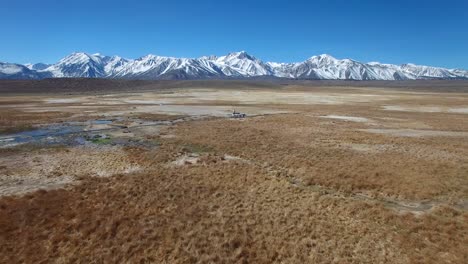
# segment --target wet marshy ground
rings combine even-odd
[[[38,126],[30,130],[4,135],[0,135],[0,148],[6,148],[24,144],[32,144],[46,146],[60,145],[71,146],[93,144],[102,144],[131,146],[154,146],[154,142],[143,140],[134,135],[132,130],[137,130],[143,127],[149,127],[168,126],[182,121],[185,119],[179,119],[168,121],[162,121],[156,120],[152,121],[136,119],[112,118],[114,119],[102,119],[90,120],[82,122],[65,122]]]

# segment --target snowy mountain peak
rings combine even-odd
[[[75,52],[65,57],[58,62],[64,64],[84,63],[88,62],[92,60],[96,60],[99,58],[96,56],[90,55],[86,53],[82,52]]]
[[[256,58],[255,57],[250,55],[245,51],[241,51],[237,52],[229,53],[226,57],[231,59],[235,58],[237,59],[241,59],[256,60]]]
[[[159,56],[152,54],[148,54],[146,55],[141,57],[136,60],[150,60],[158,58]]]
[[[208,60],[212,61],[217,59],[219,58],[215,55],[210,55],[208,56],[203,56],[198,59],[203,60]]]
[[[309,61],[313,62],[322,63],[333,63],[339,60],[330,55],[326,54],[320,54],[322,55],[312,56],[313,57],[309,58]]]
[[[29,69],[32,70],[43,70],[50,66],[50,65],[42,63],[37,63],[35,64],[30,63],[23,65],[25,66]]]
[[[321,59],[325,59],[336,60],[336,58],[331,55],[327,54],[322,54],[320,55],[314,56],[311,58],[317,57],[315,58]]]
[[[85,52],[72,52],[70,55],[65,57],[65,58],[70,57],[80,58],[81,56],[81,58],[93,56]]]
[[[105,76],[104,65],[101,57],[90,55],[86,53],[82,52],[75,52],[62,59],[56,64],[52,65],[41,72],[49,72],[55,77],[84,77],[93,78]]]
[[[216,64],[218,64],[224,74],[228,76],[241,76],[246,77],[268,75],[274,75],[269,65],[262,62],[244,51],[236,52],[227,54],[229,55],[219,57],[215,61]]]

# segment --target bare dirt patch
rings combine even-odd
[[[383,106],[384,111],[385,110],[392,111],[397,111],[416,112],[435,113],[440,112],[453,113],[468,114],[468,107],[463,107],[431,106],[410,106],[390,105],[387,105]]]
[[[51,189],[63,187],[78,180],[83,177],[108,177],[117,174],[125,174],[134,172],[142,169],[138,164],[132,162],[125,151],[120,147],[107,147],[103,148],[91,147],[72,147],[74,148],[29,149],[27,153],[21,152],[13,152],[0,158],[1,169],[0,172],[0,196],[22,194],[40,189]],[[7,153],[4,149],[3,153]]]
[[[443,137],[468,137],[468,132],[445,131],[429,130],[402,129],[364,129],[360,131],[362,131],[379,134],[383,134],[395,136],[412,137],[438,137],[436,136]]]
[[[320,116],[323,118],[333,119],[346,121],[359,122],[366,123],[370,122],[370,120],[366,118],[362,117],[347,116],[333,115],[328,115],[326,116]]]

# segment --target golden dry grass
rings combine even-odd
[[[468,141],[449,138],[420,138],[392,137],[356,131],[360,127],[366,127],[366,125],[339,121],[331,121],[308,115],[288,114],[253,119],[243,122],[228,120],[218,120],[195,122],[181,126],[178,130],[182,143],[188,142],[210,146],[221,152],[229,153],[260,164],[268,164],[278,168],[285,168],[289,173],[307,185],[321,185],[348,192],[369,192],[374,195],[392,196],[411,199],[446,198],[468,198],[467,164],[468,160]],[[346,144],[351,145],[373,146],[377,149],[382,146],[391,146],[388,151],[364,152],[346,148]]]
[[[331,262],[346,263],[432,263],[449,262],[462,263],[468,259],[468,254],[463,249],[468,242],[467,225],[468,215],[452,209],[442,208],[420,217],[409,215],[398,215],[378,204],[357,201],[325,195],[305,189],[295,187],[284,179],[270,176],[263,168],[243,162],[223,162],[212,157],[201,164],[176,168],[160,167],[146,173],[105,178],[88,178],[80,185],[69,190],[41,191],[21,197],[7,197],[0,200],[0,250],[1,262],[105,262],[228,263],[297,263],[312,262],[327,263]],[[156,160],[161,161],[169,160],[180,149],[166,145],[167,150],[161,151]]]
[[[22,196],[0,197],[0,263],[7,263],[134,262],[151,263],[468,263],[468,214],[466,206],[468,195],[468,140],[464,137],[437,136],[433,137],[408,137],[373,134],[361,130],[369,128],[408,128],[419,130],[468,131],[467,114],[400,112],[383,110],[378,103],[338,105],[273,105],[266,106],[294,111],[298,113],[255,117],[242,120],[214,119],[185,122],[162,129],[159,134],[144,136],[148,140],[157,140],[158,148],[123,148],[115,162],[121,165],[131,164],[143,169],[137,173],[121,174],[103,178],[80,175],[80,183],[64,189],[33,192]],[[330,114],[368,118],[372,122],[360,123],[319,117]],[[197,153],[198,163],[174,166],[174,160],[192,153]],[[420,210],[404,210],[401,202],[428,202],[432,207]],[[32,155],[26,147],[0,153],[27,157]],[[438,96],[423,97],[412,104],[435,104]],[[438,101],[445,106],[453,100],[462,105],[462,100],[444,96]],[[69,171],[86,171],[90,168],[85,161],[81,166]],[[141,118],[166,118],[143,113]],[[398,98],[385,103],[395,104],[404,102]],[[48,154],[62,154],[49,149]]]

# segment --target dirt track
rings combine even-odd
[[[419,92],[415,90],[327,87],[311,90],[306,86],[295,85],[282,89],[235,89],[181,88],[155,92],[61,95],[11,95],[0,98],[0,123],[5,141],[6,134],[49,123],[80,122],[105,118],[114,121],[101,127],[112,127],[106,138],[80,145],[36,145],[24,144],[0,148],[0,262],[101,262],[141,261],[176,263],[312,263],[467,263],[468,257],[465,247],[468,243],[468,115],[468,95],[461,93]],[[233,109],[248,113],[248,118],[236,120],[225,117]],[[141,121],[168,120],[161,126],[140,126]]]

